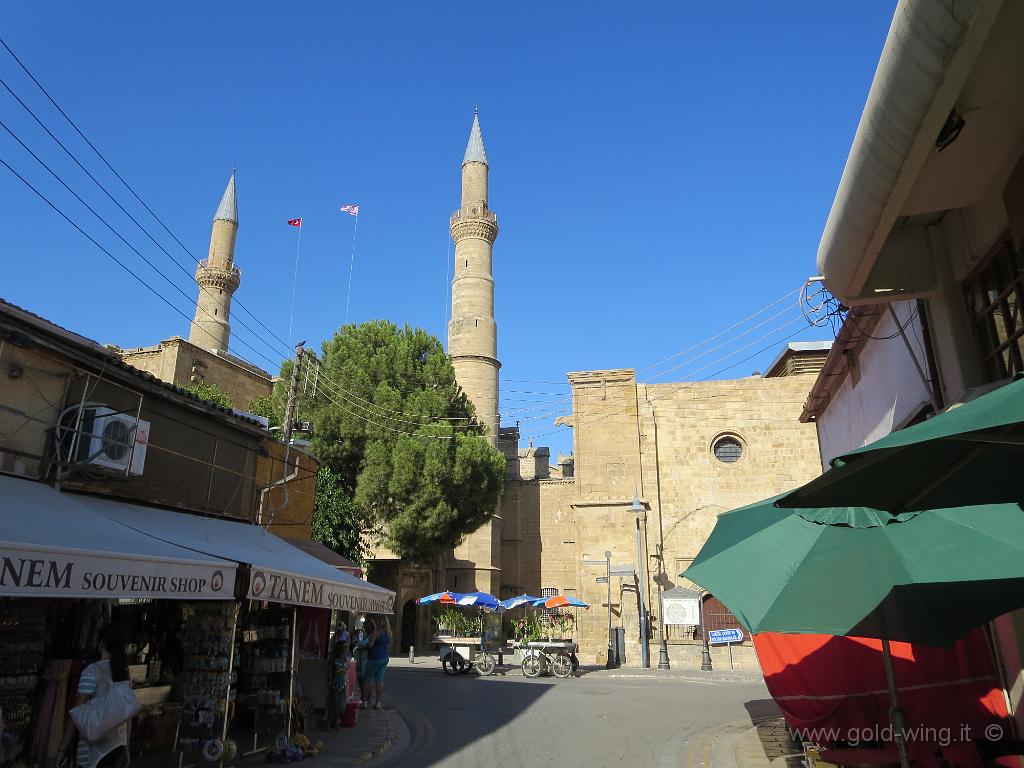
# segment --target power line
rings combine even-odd
[[[715,340],[735,328],[742,325],[750,320],[802,291],[803,285],[801,287],[791,291],[745,318],[733,324],[719,333],[688,348],[672,355],[637,372],[638,376],[647,371],[659,367],[665,363],[699,348],[705,344]],[[660,374],[652,377],[657,378]]]
[[[744,358],[717,370],[693,382],[685,382],[655,397],[648,398],[648,402],[659,400],[713,378],[753,358],[774,347],[781,342],[787,341],[812,327],[809,325],[802,327],[782,338],[774,340],[770,343]],[[769,332],[745,347],[735,351],[715,361],[704,368],[726,359],[777,332],[793,324],[794,320]],[[538,439],[556,434],[561,430],[556,429],[542,433],[528,433],[529,438]],[[616,415],[615,413],[609,413],[593,419],[585,420],[590,424],[606,420]],[[670,385],[646,385],[650,386],[672,386]],[[578,424],[573,427],[582,425]]]
[[[145,202],[132,187],[110,163],[102,153],[84,133],[75,122],[62,108],[4,40],[0,36],[0,42],[3,46],[26,74],[70,125],[122,184],[160,225],[167,234],[194,260],[198,266],[201,262],[168,227],[164,222]],[[234,299],[233,303],[248,314],[254,320],[268,333],[287,348],[291,354],[291,345],[285,342],[268,327],[238,299]],[[46,131],[50,133],[35,114],[4,84],[5,86]],[[132,220],[141,229],[156,243],[152,237],[135,219],[125,212]],[[53,137],[77,163],[76,159],[57,139]],[[164,252],[180,267],[177,261],[165,250]],[[98,186],[105,190],[97,181]],[[92,179],[92,175],[85,171]]]
[[[0,120],[0,126],[27,152],[112,233],[189,302],[202,311],[209,317],[213,317],[209,312],[201,307],[198,302],[173,281],[157,266],[126,239],[102,216],[76,192],[48,165],[12,131],[7,124]],[[239,337],[238,341],[247,347],[255,354],[261,357],[273,366],[278,364],[258,351]]]
[[[0,83],[34,119],[39,125],[68,156],[145,235],[188,277],[190,282],[194,282],[194,276],[179,263],[124,207],[110,192],[78,159],[42,121],[35,113],[11,88],[2,77]],[[126,240],[76,193],[8,127],[4,125],[5,130],[73,195],[130,248],[169,283],[182,293],[180,288]],[[258,333],[246,324],[242,319],[238,317],[238,323],[274,351],[272,346]],[[227,312],[227,306],[215,296],[209,295]],[[244,344],[265,360],[270,359],[256,351],[250,344]],[[186,296],[198,308],[198,303]],[[272,367],[279,364],[270,360]],[[203,311],[209,316],[208,310]]]

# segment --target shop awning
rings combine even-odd
[[[165,542],[123,525],[101,511],[128,505],[99,498],[86,503],[84,497],[61,493],[42,483],[0,475],[0,596],[90,598],[140,598],[206,600],[233,600],[237,563]]]
[[[96,507],[99,512],[117,522],[170,544],[200,553],[249,565],[251,570],[247,594],[248,598],[303,606],[388,614],[393,613],[394,593],[345,573],[309,555],[256,525],[139,506],[120,504],[112,506],[92,497],[79,497],[82,504]]]
[[[358,577],[362,575],[362,570],[359,565],[347,558],[335,552],[320,542],[306,539],[297,539],[284,537],[285,541],[311,556],[316,558],[337,569]]]

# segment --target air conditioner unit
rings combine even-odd
[[[144,467],[150,428],[149,421],[139,420],[133,415],[115,411],[106,407],[97,406],[85,408],[78,441],[77,461],[91,465],[142,476]]]

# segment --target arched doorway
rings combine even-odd
[[[410,599],[403,606],[401,618],[401,632],[400,649],[405,654],[410,648],[415,646],[416,630],[416,616],[417,612],[416,608],[415,601]]]

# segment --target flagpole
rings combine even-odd
[[[298,227],[297,247],[295,259],[293,281],[293,287],[289,323],[289,344],[292,344],[292,333],[297,281],[297,274],[301,243],[302,226],[301,223]]]
[[[350,265],[350,269],[346,302],[345,324],[348,324],[351,291],[352,279],[354,267],[354,262],[359,215],[356,212],[355,218]]]

